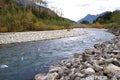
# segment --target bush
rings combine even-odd
[[[6,27],[1,27],[0,30],[0,32],[8,32],[8,28]]]
[[[89,22],[85,20],[86,21],[82,21],[81,24],[89,24]]]
[[[108,24],[104,24],[104,28],[120,28],[120,24],[114,23],[110,23]]]
[[[50,10],[46,8],[42,7],[40,8],[44,9],[44,11],[40,11],[36,8],[32,6],[28,6],[24,7],[24,5],[20,4],[14,1],[17,1],[15,0],[0,0],[1,3],[0,8],[0,32],[8,32],[6,31],[10,32],[25,31],[31,31],[32,29],[32,31],[36,30],[34,31],[45,30],[49,30],[64,29],[69,28],[70,25],[68,20],[57,15],[53,12]],[[3,27],[4,26],[6,27]]]
[[[33,30],[39,31],[42,30],[40,31],[46,30],[46,26],[41,22],[36,22],[33,27]]]
[[[92,28],[101,28],[105,27],[101,24],[97,22],[95,23],[90,25],[89,27]]]

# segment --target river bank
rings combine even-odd
[[[71,30],[61,30],[47,31],[41,31],[27,32],[16,32],[4,33],[0,33],[0,44],[5,44],[12,43],[23,42],[34,41],[43,40],[56,39],[61,38],[72,37],[79,36],[87,33],[82,29],[78,29],[81,31],[78,31],[74,29],[69,29]]]
[[[77,53],[74,54],[74,58],[71,60],[66,61],[62,61],[57,64],[52,65],[49,69],[49,72],[46,74],[38,74],[35,76],[35,80],[120,80],[120,33],[120,29],[111,29],[113,30],[108,30],[118,36],[115,36],[117,37],[111,40],[112,41],[107,41],[100,44],[95,44],[94,47],[95,48],[87,49],[81,54]]]

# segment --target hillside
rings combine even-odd
[[[8,32],[25,31],[32,31],[47,30],[51,30],[62,29],[69,28],[69,26],[70,24],[68,19],[63,18],[59,16],[53,11],[45,7],[38,5],[37,5],[33,2],[29,0],[0,0],[0,32]],[[19,2],[21,1],[26,1],[24,2]]]
[[[95,15],[91,15],[91,14],[86,15],[86,16],[78,21],[78,23],[80,23],[84,21],[88,21],[89,23],[93,23],[94,20],[100,16],[103,16],[101,15],[105,14],[105,12],[100,14]]]
[[[105,13],[104,15],[97,18],[94,22],[95,24],[97,22],[104,25],[106,28],[117,27],[119,27],[120,29],[120,10],[115,10],[117,11],[109,12]]]

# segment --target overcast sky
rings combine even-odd
[[[47,0],[48,4],[48,6],[49,8],[54,7],[59,8],[57,9],[62,9],[63,17],[69,18],[69,19],[77,21],[82,18],[86,16],[88,14],[97,14],[107,11],[112,11],[118,9],[120,9],[120,0]]]

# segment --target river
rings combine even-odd
[[[34,75],[38,73],[47,73],[48,70],[50,65],[54,64],[62,60],[64,60],[72,58],[74,53],[81,53],[86,49],[93,47],[94,44],[99,43],[113,39],[114,35],[110,33],[103,31],[105,30],[87,29],[89,30],[85,30],[89,33],[81,36],[66,38],[52,40],[40,41],[32,42],[18,43],[12,44],[0,45],[0,80],[34,80]],[[78,30],[79,32],[79,29],[75,29]]]

